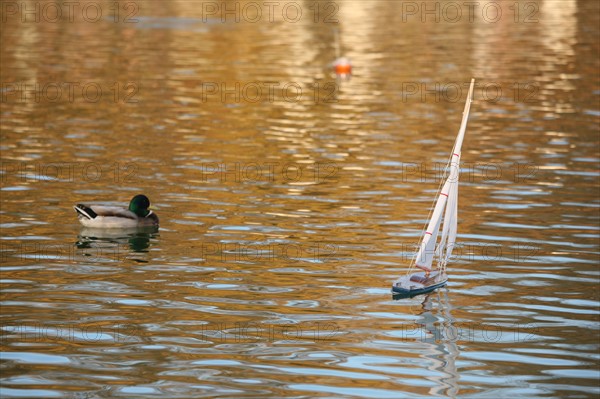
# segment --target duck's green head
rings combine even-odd
[[[146,217],[151,211],[149,210],[150,202],[148,198],[144,195],[135,195],[130,202],[129,206],[129,210],[135,214],[140,217]]]

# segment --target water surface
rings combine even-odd
[[[1,397],[231,397],[529,397],[596,397],[599,393],[598,198],[599,152],[598,6],[595,2],[543,0],[505,4],[497,22],[479,6],[472,21],[440,12],[438,20],[399,1],[289,2],[303,11],[297,22],[293,13],[253,21],[250,2],[239,2],[239,20],[194,1],[120,3],[118,16],[112,3],[96,3],[105,13],[95,22],[91,14],[53,21],[47,14],[37,23],[6,11],[2,26],[1,195]],[[459,125],[469,78],[478,81],[464,148],[459,211],[459,235],[448,286],[427,296],[393,301],[389,287],[410,263]],[[118,205],[143,192],[149,196],[162,221],[158,231],[91,231],[78,225],[72,205],[79,202]],[[339,52],[352,60],[355,69],[351,80],[337,81],[327,67],[336,57],[335,28],[340,31]]]

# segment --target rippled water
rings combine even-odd
[[[458,22],[449,2],[430,2],[432,15],[416,1],[281,2],[270,17],[262,2],[230,2],[228,15],[220,2],[121,2],[86,2],[58,21],[47,2],[3,3],[1,39],[2,120],[1,225],[1,397],[232,397],[597,397],[599,376],[599,147],[598,3],[543,0],[502,4],[502,16],[494,17],[498,3],[479,3],[470,21],[465,7]],[[390,293],[391,282],[407,269],[459,124],[468,82],[473,75],[478,82],[463,154],[458,247],[450,267],[449,285],[427,296],[394,301]],[[161,219],[160,229],[148,231],[96,231],[81,228],[71,207],[77,202],[120,205],[139,192],[147,193]],[[335,29],[339,29],[339,53],[351,59],[355,70],[350,80],[336,80],[327,67],[336,56]]]

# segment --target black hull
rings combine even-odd
[[[447,284],[447,275],[436,271],[431,274],[433,275],[426,277],[424,273],[415,273],[409,276],[404,277],[397,282],[392,287],[392,293],[395,298],[412,297],[428,293]]]
[[[392,294],[394,295],[394,299],[409,298],[420,295],[428,293],[436,289],[444,286],[447,284],[447,280],[437,284],[417,289],[409,290],[394,286],[392,288]]]

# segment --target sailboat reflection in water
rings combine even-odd
[[[457,234],[458,200],[458,186],[462,143],[465,135],[473,93],[474,79],[472,79],[470,85],[463,113],[461,125],[446,170],[449,170],[449,175],[443,183],[422,239],[418,253],[412,262],[406,275],[399,278],[392,286],[392,292],[396,295],[403,295],[409,297],[429,292],[446,284],[448,278],[446,272],[447,264],[452,252]],[[411,273],[415,266],[423,271],[421,272]],[[438,259],[435,270],[433,266],[434,257]],[[443,220],[443,225],[440,237],[439,231]]]
[[[435,292],[431,292],[426,295],[417,312],[419,316],[415,321],[416,335],[411,336],[415,339],[414,347],[419,353],[429,371],[426,379],[430,381],[428,394],[433,397],[456,397],[460,391],[459,382],[459,375],[456,365],[456,361],[460,354],[458,342],[461,338],[459,331],[459,326],[454,325],[454,318],[450,312],[453,308],[448,296],[448,289],[444,288]]]

